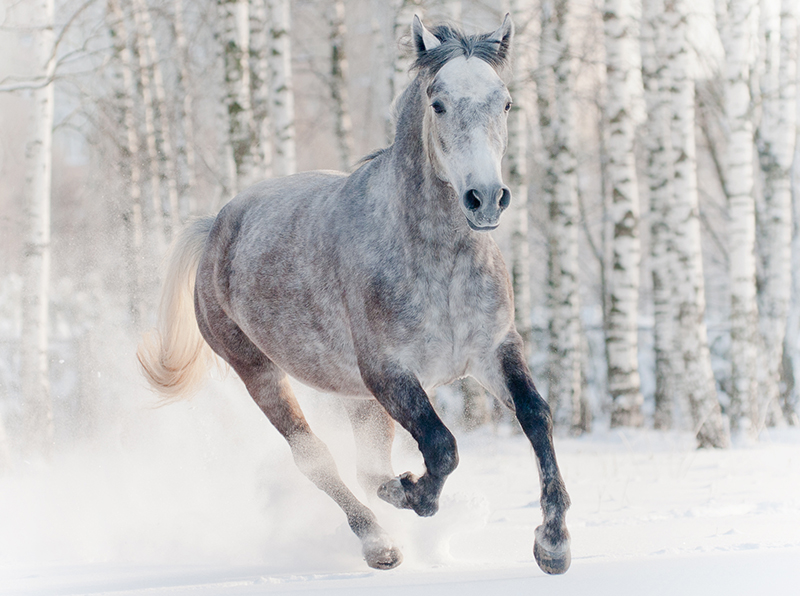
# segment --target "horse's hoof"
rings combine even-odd
[[[554,575],[563,574],[569,569],[571,562],[571,553],[568,540],[564,547],[556,550],[548,550],[541,545],[538,539],[535,539],[533,551],[535,559],[540,568],[546,573]]]
[[[362,549],[365,560],[370,567],[375,569],[386,570],[395,568],[403,561],[403,557],[400,551],[387,536],[383,536],[377,539],[367,540],[363,543]]]
[[[377,495],[383,500],[400,509],[408,509],[412,507],[408,501],[405,489],[399,477],[395,477],[385,482],[378,488]]]
[[[422,484],[417,476],[409,471],[384,483],[378,488],[378,497],[400,509],[411,509],[422,517],[428,517],[434,515],[438,510],[438,501],[435,494],[433,497],[424,493]]]

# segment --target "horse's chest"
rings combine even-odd
[[[498,337],[507,333],[503,321],[507,318],[504,307],[491,285],[456,267],[449,276],[417,286],[413,302],[417,311],[414,325],[408,331],[401,351],[408,367],[416,373],[425,389],[448,383],[467,374],[470,363],[492,348]],[[475,292],[475,285],[489,290],[484,292]]]

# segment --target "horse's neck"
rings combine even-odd
[[[425,150],[423,121],[425,106],[421,81],[418,76],[402,96],[391,163],[395,174],[397,207],[403,221],[424,239],[438,242],[452,240],[451,236],[462,228],[466,229],[466,222],[457,217],[461,215],[451,188],[438,178]]]

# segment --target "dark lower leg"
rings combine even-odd
[[[565,521],[566,511],[571,503],[557,464],[552,437],[552,419],[549,407],[536,390],[520,350],[510,345],[501,355],[501,362],[508,389],[512,396],[517,418],[524,432],[530,441],[538,460],[541,485],[541,505],[545,522],[536,529],[534,553],[541,568],[548,573],[564,573],[570,565],[570,540]]]
[[[458,457],[455,439],[436,414],[426,394],[415,377],[409,373],[397,371],[385,372],[379,375],[364,375],[367,385],[387,412],[408,431],[416,441],[425,461],[426,471],[421,477],[406,473],[383,484],[378,491],[379,496],[397,507],[413,509],[420,516],[432,516],[438,509],[438,499],[447,476],[454,470],[458,463]]]

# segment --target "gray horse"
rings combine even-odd
[[[508,275],[498,247],[486,231],[494,229],[512,197],[501,176],[501,160],[506,148],[510,96],[498,73],[508,64],[513,27],[508,14],[499,30],[469,37],[446,25],[427,30],[415,16],[412,28],[416,77],[398,101],[395,144],[364,159],[355,173],[311,172],[262,182],[240,193],[214,218],[198,220],[182,233],[172,251],[162,295],[159,330],[144,340],[137,355],[149,380],[167,399],[188,396],[208,370],[210,348],[236,371],[257,404],[289,444],[299,469],[342,508],[371,568],[395,568],[403,557],[371,511],[342,483],[328,449],[310,430],[288,382],[287,374],[318,390],[343,395],[357,443],[358,478],[367,491],[398,507],[411,509],[423,517],[435,514],[444,481],[458,464],[456,441],[432,407],[426,391],[470,374],[514,413],[538,457],[544,523],[535,531],[534,556],[546,573],[564,573],[570,565],[569,535],[564,521],[569,499],[555,459],[550,410],[535,388],[523,354],[523,343],[513,324],[513,296]],[[390,460],[395,420],[411,433],[423,455],[426,471],[419,477],[407,472],[396,478]]]

